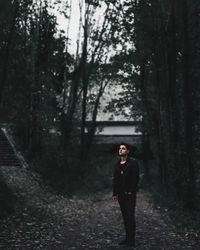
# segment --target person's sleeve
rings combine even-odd
[[[139,166],[137,161],[134,161],[133,164],[132,180],[131,184],[132,183],[131,187],[131,191],[134,192],[134,191],[138,191],[139,177]]]
[[[117,194],[117,173],[116,166],[114,167],[113,176],[113,196],[116,196]]]

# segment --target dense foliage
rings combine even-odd
[[[121,63],[124,72],[128,73],[123,81],[129,80],[129,88],[134,94],[122,93],[122,100],[117,104],[120,105],[134,104],[132,99],[135,95],[140,99],[138,103],[143,119],[143,129],[154,155],[154,165],[150,170],[147,161],[143,161],[147,180],[158,179],[162,186],[166,188],[169,193],[174,194],[175,199],[190,207],[196,206],[199,202],[199,148],[200,144],[199,137],[199,103],[198,99],[200,94],[198,85],[199,71],[198,67],[199,55],[198,43],[199,41],[199,30],[198,32],[199,20],[198,15],[200,7],[198,1],[169,1],[165,2],[159,1],[140,1],[124,1],[123,4],[116,6],[116,11],[121,12],[121,18],[118,18],[118,24],[113,26],[113,32],[121,32],[120,36],[125,37],[127,41],[132,41],[133,46],[118,54],[114,60]],[[127,100],[126,104],[123,99]]]
[[[59,183],[60,188],[68,191],[77,186],[77,181],[81,182],[85,177],[88,181],[89,162],[99,106],[101,98],[109,84],[114,85],[116,81],[122,83],[122,90],[121,97],[109,104],[107,108],[114,112],[125,107],[130,109],[129,119],[142,119],[143,142],[142,156],[146,181],[155,180],[173,194],[176,199],[189,206],[194,206],[199,203],[200,178],[199,165],[199,127],[200,121],[199,110],[199,100],[200,90],[198,84],[200,75],[199,70],[199,17],[200,5],[198,1],[180,0],[161,1],[155,0],[134,0],[114,1],[110,0],[84,1],[80,5],[80,22],[75,54],[70,52],[70,43],[69,28],[71,16],[71,7],[72,1],[55,1],[53,5],[48,1],[18,0],[1,2],[0,19],[0,54],[1,58],[0,67],[0,116],[1,122],[11,124],[21,144],[26,151],[27,158],[33,163],[37,170],[53,183]],[[66,17],[66,33],[58,30],[57,21],[55,9]],[[91,127],[86,135],[85,130],[88,117],[92,120]],[[149,151],[153,153],[153,164],[149,164]],[[97,13],[102,13],[100,20]]]

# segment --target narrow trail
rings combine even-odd
[[[100,249],[104,250],[119,249],[131,249],[118,246],[118,242],[123,238],[123,226],[118,204],[111,199],[111,194],[100,194],[82,197],[77,197],[69,198],[59,195],[54,194],[45,187],[41,187],[36,180],[38,177],[30,174],[30,172],[24,169],[15,167],[6,168],[1,166],[1,173],[6,181],[14,190],[18,198],[18,203],[14,213],[7,218],[0,221],[0,249],[5,250],[65,250]],[[145,193],[139,192],[137,201],[136,214],[137,227],[136,240],[136,249],[141,250],[153,250],[192,249],[196,250],[200,249],[200,242],[198,233],[191,235],[185,235],[177,231],[176,227],[170,223],[170,220],[164,220],[165,215],[154,208],[150,200]]]

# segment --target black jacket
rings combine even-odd
[[[119,162],[114,166],[113,185],[113,196],[130,192],[132,193],[136,193],[138,189],[139,175],[139,167],[137,161],[133,159],[129,158],[128,158],[124,166],[122,167]]]

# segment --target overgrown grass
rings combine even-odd
[[[96,144],[98,145],[93,145],[90,156],[90,160],[88,161],[88,165],[84,175],[84,188],[86,192],[100,192],[104,190],[112,190],[112,184],[113,166],[117,159],[115,155],[112,154],[111,150],[112,146],[104,144],[105,145],[100,145]]]
[[[64,153],[56,148],[55,144],[52,144],[46,148],[42,156],[35,158],[31,165],[33,170],[38,172],[42,177],[45,183],[50,186],[54,188],[57,192],[66,194],[70,195],[78,193],[80,194],[93,193],[100,192],[104,190],[112,190],[112,178],[114,162],[116,162],[117,158],[112,151],[112,145],[93,145],[87,162],[80,163],[79,155],[79,150],[76,145],[71,147],[70,146],[70,151],[68,156],[66,157]]]
[[[12,192],[12,191],[7,185],[4,181],[1,175],[0,176],[0,218],[4,218],[10,214],[14,209],[15,208],[16,198]]]
[[[154,207],[160,211],[162,216],[164,220],[170,220],[173,225],[175,225],[178,231],[183,233],[186,234],[189,232],[193,232],[200,233],[200,227],[199,223],[200,219],[200,211],[197,205],[197,209],[191,209],[187,208],[184,204],[177,200],[176,199],[174,193],[168,189],[163,187],[159,184],[155,182],[150,186],[145,186],[143,191],[149,196],[152,201]]]

